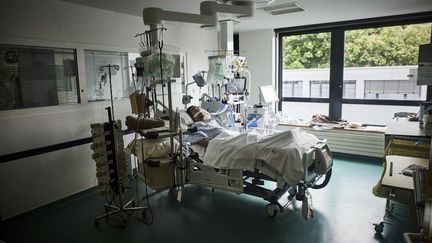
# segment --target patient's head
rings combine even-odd
[[[211,118],[209,114],[205,114],[202,109],[198,106],[197,106],[191,105],[193,106],[188,107],[186,111],[187,111],[188,115],[191,117],[194,122],[202,121],[203,122],[209,122]]]

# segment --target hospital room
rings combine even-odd
[[[0,243],[43,242],[258,242],[400,243],[432,242],[432,177],[430,172],[432,121],[432,1],[428,0],[151,0],[39,0],[8,0],[0,3]]]

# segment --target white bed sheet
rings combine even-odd
[[[302,159],[303,153],[318,143],[319,139],[315,136],[296,128],[288,131],[266,135],[261,135],[258,133],[248,133],[235,136],[223,133],[211,140],[203,156],[199,153],[201,158],[203,159],[204,165],[221,169],[239,169],[253,171],[256,160],[262,160],[278,172],[289,185],[295,185],[303,176],[304,172]]]

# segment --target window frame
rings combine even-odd
[[[81,90],[80,82],[80,78],[78,66],[78,59],[77,48],[60,46],[36,45],[22,44],[8,43],[0,42],[0,48],[10,47],[11,48],[34,49],[41,50],[62,51],[69,51],[73,56],[73,64],[72,68],[76,73],[74,85],[71,81],[70,83],[72,88],[75,84],[76,92],[76,103],[63,103],[46,105],[28,106],[22,106],[10,109],[6,109],[0,110],[0,112],[17,110],[28,109],[34,109],[47,107],[51,107],[67,105],[78,105],[82,103],[82,98],[80,90]],[[73,91],[66,90],[66,92],[71,92]]]
[[[283,84],[286,85],[287,85],[287,84],[291,86],[291,96],[286,96],[289,97],[298,97],[296,96],[295,95],[295,87],[296,89],[295,85],[300,83],[301,85],[301,90],[303,93],[303,81],[301,80],[295,80],[293,81],[289,80],[287,81],[283,81]]]
[[[120,69],[116,72],[121,72],[125,70],[126,67],[127,69],[127,75],[125,75],[128,80],[123,80],[123,74],[122,77],[122,90],[124,93],[125,89],[125,82],[129,83],[134,81],[131,79],[129,67],[129,60],[131,52],[125,51],[113,51],[109,50],[89,49],[85,49],[83,50],[84,58],[84,68],[86,71],[86,75],[89,74],[89,67],[88,67],[85,59],[88,52],[89,53],[93,55],[93,59],[95,55],[111,55],[117,57],[121,59],[123,54],[124,55],[126,56],[127,62],[124,64],[127,66],[119,66]],[[87,97],[86,98],[88,103],[109,101],[110,99],[111,98],[101,99],[90,99],[89,94],[89,78],[88,80],[86,76],[87,93]],[[129,95],[124,97],[119,98],[113,97],[113,100],[120,100],[127,99]],[[109,81],[108,78],[110,77],[107,77],[107,81]],[[110,88],[108,87],[108,92]],[[108,72],[108,69],[105,70]],[[122,62],[122,60],[119,61]]]
[[[282,102],[306,102],[329,103],[329,116],[342,117],[342,104],[388,105],[401,106],[418,106],[424,101],[408,100],[393,100],[363,99],[349,99],[343,98],[344,59],[345,43],[345,31],[361,29],[385,27],[414,24],[428,23],[432,23],[432,11],[418,13],[390,16],[337,22],[321,24],[308,25],[295,27],[281,28],[274,29],[276,35],[277,47],[277,62],[276,69],[279,101],[278,110],[282,111]],[[283,97],[282,92],[283,83],[282,79],[283,73],[283,38],[289,36],[305,34],[314,34],[324,32],[331,32],[330,61],[330,89],[329,98]],[[427,89],[426,100],[431,100],[432,96],[432,87],[428,85]]]

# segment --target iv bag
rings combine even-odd
[[[207,78],[207,82],[210,83],[216,83],[220,84],[224,83],[226,75],[227,70],[226,69],[226,61],[225,57],[209,57],[209,69]]]

